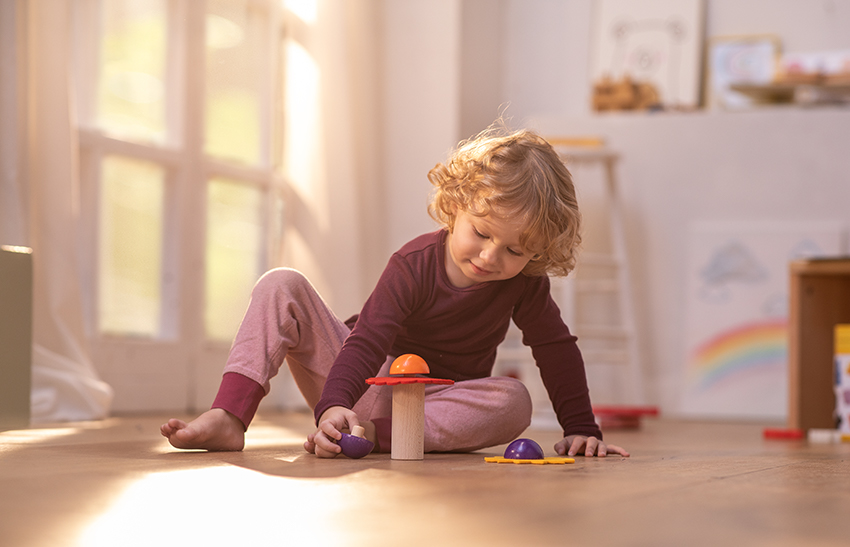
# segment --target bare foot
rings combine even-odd
[[[239,451],[243,449],[245,440],[245,434],[244,427],[241,421],[233,415],[222,409],[214,408],[202,414],[188,424],[179,419],[171,419],[161,426],[161,434],[168,439],[172,446],[183,449],[205,449],[211,451]]]

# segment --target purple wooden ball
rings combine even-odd
[[[342,449],[342,453],[348,457],[354,459],[358,459],[363,457],[370,453],[374,448],[374,443],[364,438],[354,436],[346,433],[342,433],[342,438],[336,442]]]
[[[504,459],[544,459],[544,452],[538,443],[530,439],[520,438],[510,443],[506,449],[504,455]]]

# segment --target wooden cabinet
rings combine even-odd
[[[797,429],[822,428],[835,428],[835,423],[833,415],[835,407],[834,386],[834,326],[839,323],[850,323],[850,258],[793,261],[790,265],[789,356],[789,394],[788,427]]]

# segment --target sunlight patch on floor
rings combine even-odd
[[[301,446],[306,439],[306,435],[287,428],[260,421],[252,424],[246,435],[245,444],[247,448],[253,448],[286,445],[296,445]]]
[[[78,434],[88,430],[100,430],[115,426],[115,419],[100,420],[81,422],[69,422],[58,427],[54,427],[46,426],[42,427],[36,426],[26,429],[0,431],[0,447],[7,450],[10,446],[21,445],[28,445],[45,442]]]
[[[66,428],[34,429],[22,430],[13,430],[0,433],[0,443],[23,444],[31,444],[78,433],[81,429],[68,427]]]
[[[78,545],[88,547],[147,546],[167,543],[171,545],[282,545],[314,543],[317,537],[322,537],[322,545],[348,545],[339,515],[344,504],[350,508],[352,492],[348,485],[314,480],[293,479],[271,476],[242,468],[225,465],[208,468],[151,474],[129,486],[112,505],[87,528],[79,539]]]

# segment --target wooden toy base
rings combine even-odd
[[[393,387],[392,412],[392,438],[391,459],[396,460],[424,460],[424,393],[426,384],[435,385],[453,385],[453,380],[432,378],[420,376],[391,376],[389,377],[375,377],[366,379],[366,383],[370,385],[389,386]],[[412,356],[406,355],[396,359],[396,362]]]
[[[397,385],[393,388],[392,411],[392,437],[391,460],[422,460],[424,456],[424,384],[418,383]]]

